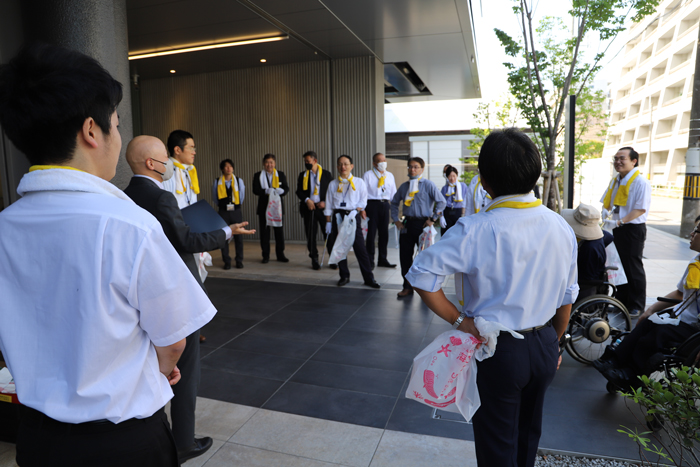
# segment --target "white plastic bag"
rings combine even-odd
[[[435,243],[435,238],[437,234],[437,230],[432,226],[426,226],[423,230],[419,238],[419,247],[418,252],[422,251]]]
[[[607,270],[608,282],[616,286],[624,285],[628,283],[626,275],[617,250],[613,241],[606,248],[606,258],[605,267],[617,267],[617,270]]]
[[[336,222],[340,225],[338,229],[338,233],[329,258],[329,264],[336,264],[345,259],[346,259],[348,253],[352,247],[356,236],[356,218],[357,211],[353,209],[340,224],[340,214],[337,215]]]
[[[361,229],[364,241],[365,239],[365,242],[367,237],[368,231],[368,227],[369,219],[368,217],[361,219]]]
[[[282,227],[282,207],[280,195],[274,190],[269,194],[269,199],[266,211],[266,222],[268,226],[275,227]]]
[[[206,252],[202,252],[200,253],[196,253],[194,254],[196,265],[197,263],[198,270],[202,283],[204,283],[208,275],[208,271],[207,271],[205,266],[213,266],[212,258],[210,254]]]
[[[460,331],[448,331],[440,335],[420,353],[414,359],[411,377],[406,393],[406,397],[435,408],[460,414],[469,422],[480,406],[480,399],[476,382],[477,368],[475,359],[481,361],[492,356],[496,350],[498,334],[502,331],[509,332],[516,338],[522,339],[523,336],[497,323],[487,321],[478,316],[475,320],[475,325],[484,340],[480,348],[475,349],[479,341],[471,335]]]

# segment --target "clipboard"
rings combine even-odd
[[[191,232],[198,233],[206,233],[222,229],[228,225],[224,220],[211,206],[206,200],[200,200],[194,204],[186,207],[181,210],[185,222],[190,228]]]

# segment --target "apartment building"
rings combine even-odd
[[[700,15],[700,0],[664,0],[660,5],[657,12],[629,28],[627,44],[619,61],[621,65],[619,76],[610,86],[610,128],[602,157],[610,159],[621,146],[632,146],[640,155],[640,166],[654,186],[682,187],[684,182],[685,164],[685,155],[688,145],[688,135]]]

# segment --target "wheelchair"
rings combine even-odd
[[[627,309],[615,296],[617,290],[615,286],[607,281],[607,271],[600,281],[579,285],[583,285],[582,290],[593,291],[593,295],[587,294],[573,305],[566,333],[567,339],[562,341],[563,346],[572,358],[580,363],[589,364],[600,358],[608,345],[615,342],[631,330],[631,318]]]

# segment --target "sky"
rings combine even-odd
[[[502,64],[510,59],[505,54],[494,32],[494,27],[503,30],[514,38],[521,37],[518,17],[512,12],[513,0],[472,0],[473,18],[475,29],[479,76],[482,99],[474,99],[385,104],[385,132],[411,131],[465,130],[475,126],[473,116],[480,102],[499,100],[508,95],[507,70]],[[607,91],[607,84],[618,70],[614,63],[614,56],[624,45],[624,32],[610,48],[603,63],[604,67],[598,75],[593,86]],[[545,15],[569,18],[567,13],[570,3],[566,0],[537,0],[535,15],[537,19]],[[595,38],[584,38],[584,47],[591,55],[597,52],[600,45]],[[570,25],[570,18],[566,20]]]

